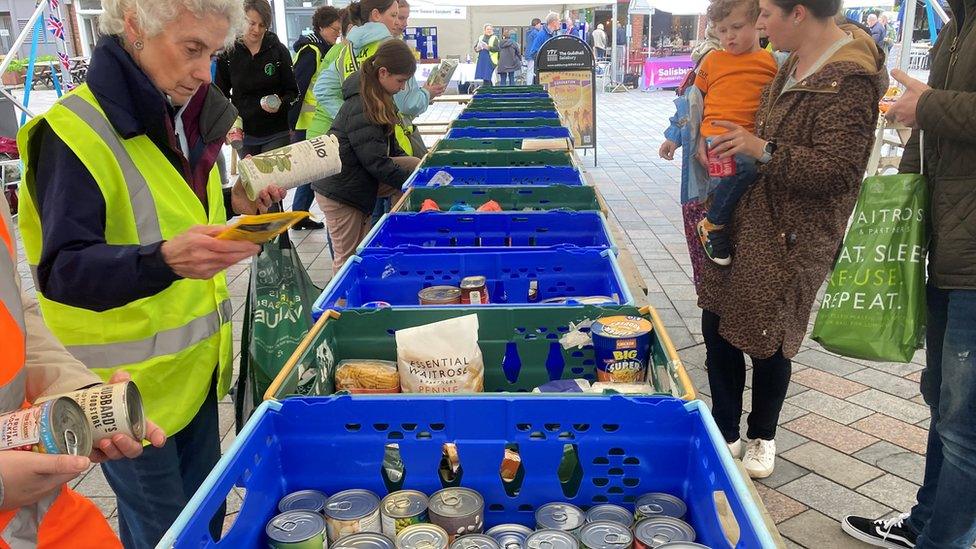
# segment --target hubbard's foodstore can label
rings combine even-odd
[[[381,532],[379,505],[380,501],[376,495],[366,490],[356,489],[339,492],[332,496],[325,505],[325,513],[328,535],[328,540],[331,544],[348,535],[363,532]]]
[[[650,339],[653,326],[647,319],[634,316],[613,316],[598,319],[590,326],[596,360],[597,380],[604,382],[636,383],[645,381],[650,353]]]
[[[428,521],[428,498],[421,492],[410,490],[400,490],[387,495],[382,501],[380,506],[382,530],[385,535],[394,538],[404,529],[414,524],[424,523]]]
[[[270,546],[275,549],[322,549],[327,548],[325,522],[321,515],[308,511],[288,511],[273,518],[266,526],[266,533]]]
[[[141,394],[133,381],[101,385],[61,395],[71,399],[80,405],[90,425],[94,443],[118,434],[128,435],[140,442],[145,438],[145,417]]]
[[[88,456],[92,450],[92,432],[84,413],[79,405],[71,398],[57,397],[30,408],[13,411],[0,415],[0,450],[24,450],[50,454],[66,454]]]

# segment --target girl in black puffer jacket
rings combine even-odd
[[[419,162],[418,158],[409,156],[397,145],[394,135],[394,126],[403,122],[392,98],[416,72],[416,62],[411,50],[401,40],[389,40],[381,45],[374,56],[364,61],[359,71],[348,78],[343,85],[344,102],[333,122],[330,132],[338,139],[342,169],[340,173],[313,184],[317,201],[325,216],[334,251],[333,272],[337,273],[369,231],[369,222],[378,194],[396,194]]]

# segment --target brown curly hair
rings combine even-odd
[[[750,21],[755,22],[758,18],[760,10],[758,0],[712,0],[707,9],[707,17],[714,25],[730,16],[735,9],[740,6],[744,6],[748,9],[746,14]]]

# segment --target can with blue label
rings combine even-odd
[[[650,340],[653,327],[650,321],[642,317],[621,315],[597,319],[591,326],[591,332],[596,362],[596,381],[626,383],[638,383],[646,381],[650,357]]]
[[[93,440],[92,429],[84,412],[79,404],[69,397],[57,397],[32,407],[13,411],[0,415],[0,450],[23,450],[49,454],[65,454],[86,456],[91,453]]]

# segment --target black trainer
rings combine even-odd
[[[850,515],[846,516],[842,522],[842,530],[854,538],[871,545],[891,549],[899,549],[914,548],[916,543],[917,535],[905,521],[909,517],[908,512],[893,518],[873,520],[867,518]]]
[[[296,230],[319,230],[325,227],[324,223],[315,221],[314,219],[306,217],[308,218],[303,219],[291,227]]]

